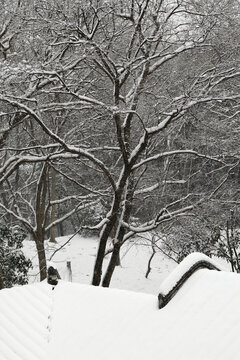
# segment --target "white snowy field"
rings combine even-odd
[[[123,247],[121,251],[121,266],[118,266],[115,270],[110,286],[114,288],[129,290],[146,293],[158,294],[161,283],[176,266],[175,262],[169,259],[160,252],[155,254],[151,264],[152,269],[147,280],[145,276],[147,269],[148,261],[152,253],[151,247],[148,241],[142,240],[128,242]],[[69,280],[66,263],[70,260],[72,269],[72,281],[76,283],[85,284],[90,284],[92,276],[96,253],[98,246],[98,239],[76,235],[68,244],[54,255],[52,259],[58,270],[63,280]],[[38,263],[35,245],[33,241],[25,240],[24,245],[24,252],[33,262],[34,268],[30,271],[29,282],[32,283],[39,281],[38,272]],[[57,239],[57,244],[53,244],[46,241],[45,243],[47,258],[49,260],[54,251],[68,240],[71,236],[65,236]],[[110,257],[110,255],[107,255],[104,265],[105,270]]]

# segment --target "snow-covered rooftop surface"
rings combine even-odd
[[[194,265],[198,263],[202,263],[206,262],[213,265],[217,269],[222,270],[226,270],[225,268],[216,261],[210,258],[204,254],[198,252],[194,252],[189,255],[183,259],[183,260],[167,277],[161,284],[160,288],[160,292],[165,295],[170,291],[187,271],[191,269]]]
[[[0,360],[38,360],[47,359],[47,345],[49,338],[49,319],[52,309],[52,291],[50,286],[46,283],[40,283],[32,285],[28,285],[20,287],[16,287],[9,289],[0,290]]]
[[[215,360],[239,359],[240,307],[240,278],[238,274],[221,271],[202,269],[194,273],[180,289],[164,309],[158,310],[157,296],[126,291],[127,290],[109,289],[60,281],[54,290],[46,282],[0,291],[0,360],[66,360],[111,360],[144,360],[148,359],[155,360],[165,359],[170,360]]]

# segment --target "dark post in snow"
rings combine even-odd
[[[47,273],[47,278],[48,282],[50,285],[54,285],[54,286],[58,284],[58,280],[61,279],[61,278],[59,274],[57,269],[52,266],[49,266]]]
[[[68,281],[72,282],[72,274],[71,261],[67,261],[66,266],[67,266],[68,280]]]

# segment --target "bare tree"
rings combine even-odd
[[[155,229],[161,224],[190,212],[213,193],[213,189],[191,193],[185,187],[183,195],[180,191],[173,196],[168,196],[160,203],[155,199],[152,209],[138,225],[132,223],[132,217],[136,212],[136,207],[141,201],[144,208],[147,199],[146,194],[155,194],[173,182],[185,184],[184,179],[168,178],[170,162],[186,156],[216,163],[216,169],[229,168],[229,164],[217,153],[204,153],[192,148],[178,147],[176,142],[165,142],[170,133],[176,136],[191,112],[215,112],[222,119],[223,104],[230,101],[234,106],[233,117],[239,112],[239,72],[235,63],[220,62],[213,64],[215,34],[221,27],[220,20],[228,21],[233,8],[227,1],[213,2],[190,3],[183,1],[157,1],[153,0],[109,2],[93,0],[86,4],[78,4],[52,1],[44,4],[41,0],[33,13],[35,19],[24,19],[29,36],[24,46],[32,49],[23,63],[24,69],[8,66],[8,72],[19,84],[11,87],[5,78],[0,101],[6,108],[7,116],[20,116],[24,123],[30,120],[47,141],[38,138],[35,145],[16,150],[9,145],[4,148],[6,156],[0,169],[1,183],[8,181],[23,163],[44,163],[38,183],[36,210],[38,214],[36,237],[41,240],[38,250],[41,254],[43,239],[42,217],[46,192],[44,181],[47,163],[54,164],[56,171],[79,187],[82,196],[100,198],[107,208],[107,215],[90,229],[99,231],[99,246],[92,281],[93,285],[109,286],[123,243],[135,234]],[[116,228],[111,257],[105,274],[102,278],[102,268],[107,242],[112,232]],[[66,162],[74,163],[77,170],[73,177]],[[43,229],[48,230],[56,224],[57,219]],[[4,208],[10,215],[19,216],[11,210]],[[165,176],[156,176],[156,171],[161,172]],[[58,202],[53,200],[51,206]]]

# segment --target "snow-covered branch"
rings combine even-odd
[[[0,208],[1,208],[7,213],[13,216],[15,219],[19,221],[26,226],[26,227],[29,231],[33,231],[34,229],[30,222],[26,220],[26,218],[19,215],[15,212],[5,206],[1,203],[0,204]]]
[[[64,197],[60,199],[55,200],[51,200],[49,204],[50,206],[57,205],[73,200],[79,201],[88,200],[94,196],[91,194],[83,196],[73,195]]]
[[[20,165],[28,163],[35,163],[42,162],[59,159],[68,159],[73,158],[78,156],[76,154],[66,153],[52,153],[54,154],[40,156],[28,155],[22,155],[11,156],[4,164],[0,169],[0,184],[4,182]]]
[[[51,130],[50,129],[44,122],[41,118],[39,114],[27,106],[23,104],[10,99],[7,97],[0,96],[0,100],[4,101],[23,110],[29,115],[40,125],[44,132],[48,135],[59,144],[62,145],[63,149],[68,152],[71,153],[76,156],[82,156],[88,159],[93,162],[96,166],[100,168],[106,176],[110,183],[114,190],[116,188],[115,183],[110,173],[110,172],[102,161],[97,158],[86,150],[72,145],[68,145],[63,139]],[[68,156],[67,153],[66,156]]]
[[[109,223],[109,221],[108,217],[106,217],[103,219],[97,224],[93,226],[83,226],[82,228],[90,230],[101,230],[104,226],[105,225],[108,223]]]
[[[55,226],[60,223],[61,223],[67,219],[75,213],[81,210],[89,207],[92,206],[96,205],[98,202],[98,200],[97,200],[87,203],[82,204],[84,205],[79,204],[74,208],[70,211],[65,214],[61,217],[51,223],[47,226],[46,225],[45,231],[51,230],[50,229],[54,226]]]
[[[172,180],[164,180],[160,182],[158,182],[150,186],[146,187],[136,190],[134,194],[136,195],[143,194],[155,191],[157,189],[161,186],[165,184],[171,184],[182,185],[186,183],[188,181],[184,179],[178,179],[174,180],[174,179]]]
[[[130,233],[127,233],[124,238],[129,238],[130,235],[133,236],[133,234],[147,232],[147,231],[151,231],[157,228],[161,223],[174,219],[174,218],[186,215],[186,213],[188,213],[193,210],[195,206],[194,205],[190,205],[171,212],[167,212],[162,215],[157,219],[157,218],[143,224],[139,226],[134,226],[130,224],[123,222],[122,223],[122,224],[126,229],[130,231]]]
[[[168,61],[172,59],[182,53],[189,50],[193,49],[197,47],[203,46],[205,47],[210,45],[205,44],[201,44],[199,40],[199,42],[191,41],[189,41],[184,44],[180,46],[175,50],[163,56],[161,56],[161,54],[154,54],[150,59],[150,60],[154,60],[155,58],[159,58],[160,55],[161,57],[161,58],[155,62],[150,66],[149,71],[150,74],[154,72],[160,67]]]
[[[101,196],[106,196],[110,194],[106,193],[105,193],[89,187],[89,186],[84,185],[80,183],[76,180],[68,175],[67,174],[56,167],[52,165],[54,167],[55,171],[59,173],[62,176],[71,182],[75,184],[84,190],[85,190],[91,193]]]
[[[161,153],[155,155],[145,159],[134,165],[132,169],[134,170],[138,168],[147,163],[158,160],[158,159],[170,156],[181,155],[191,155],[213,161],[218,162],[222,164],[224,164],[224,163],[221,159],[203,154],[198,153],[197,151],[191,150],[185,149],[187,150],[177,150],[169,151]]]

